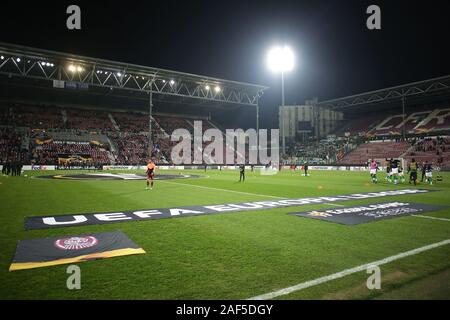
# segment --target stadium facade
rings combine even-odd
[[[2,141],[0,157],[2,163],[17,162],[39,166],[54,165],[65,167],[132,166],[142,165],[151,156],[160,164],[171,165],[170,152],[174,145],[169,136],[175,129],[185,128],[192,134],[196,122],[201,124],[204,133],[207,129],[242,128],[242,119],[254,118],[254,126],[259,132],[259,102],[267,87],[222,79],[26,47],[0,43],[0,87],[1,135]],[[421,162],[427,161],[443,168],[450,167],[450,94],[450,75],[327,101],[309,100],[304,105],[280,107],[279,116],[281,135],[285,135],[288,145],[282,161],[286,165],[309,163],[315,165],[365,165],[369,159],[401,158],[409,161],[414,157]],[[224,154],[235,146],[224,143]],[[194,148],[204,149],[206,144]]]
[[[401,158],[410,161],[413,157],[421,163],[428,162],[443,168],[450,168],[450,141],[448,137],[450,133],[450,75],[340,98],[321,102],[314,100],[305,102],[305,106],[280,107],[280,129],[285,124],[281,134],[285,133],[289,148],[284,158],[285,164],[301,164],[307,162],[317,164],[366,165],[369,159]]]

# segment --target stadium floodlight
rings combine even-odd
[[[22,61],[21,60],[20,58],[16,58],[16,60],[18,63]]]
[[[221,90],[222,89],[218,86],[217,85],[214,89],[216,93],[219,93]]]
[[[170,84],[173,85],[175,84],[175,81],[174,80],[170,80]]]
[[[2,55],[0,58],[2,60],[4,60],[4,56]]]
[[[117,74],[118,77],[121,77],[122,75],[119,71]]]
[[[294,67],[294,55],[292,50],[287,46],[282,47],[278,46],[271,49],[268,54],[267,58],[267,62],[270,69],[275,72],[284,72],[291,71]]]
[[[77,70],[75,66],[74,65],[70,65],[69,64],[68,69],[70,72],[75,72]]]
[[[163,79],[162,82],[165,83],[166,83],[166,80]]]
[[[210,90],[210,86],[208,85],[206,85],[205,88],[208,92]]]
[[[294,52],[286,45],[282,47],[280,46],[273,47],[268,53],[267,58],[267,63],[270,70],[281,73],[282,91],[282,102],[281,106],[284,107],[285,103],[284,86],[284,73],[290,71],[294,68]],[[285,154],[285,134],[284,115],[280,115],[282,116],[282,146],[283,154]]]

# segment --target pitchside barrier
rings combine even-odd
[[[352,171],[368,171],[367,167],[363,166],[309,166],[309,170],[329,170]],[[206,166],[201,165],[175,166],[160,165],[156,167],[160,170],[204,170]],[[146,166],[103,166],[103,170],[146,170]],[[222,166],[214,165],[208,165],[207,168],[209,170],[238,170],[239,166],[226,165]],[[252,169],[257,170],[268,169],[264,166],[256,165]],[[287,170],[291,169],[291,166],[282,166],[282,170]],[[245,170],[251,170],[252,167],[247,165]],[[297,166],[297,170],[300,170],[301,166]]]
[[[328,170],[351,171],[368,171],[367,167],[359,166],[309,166],[309,170]],[[64,170],[66,169],[53,165],[27,165],[23,166],[23,171],[39,171]],[[205,170],[205,165],[191,166],[175,166],[163,165],[161,166],[157,166],[157,169],[162,170]],[[146,170],[146,166],[142,165],[143,166],[106,165],[108,166],[102,166],[102,170],[107,170],[111,171],[116,170]],[[214,165],[208,165],[207,168],[209,170],[238,170],[240,166],[234,166],[226,165],[222,166]],[[267,168],[264,166],[258,166],[256,165],[252,168],[255,170],[260,170]],[[288,170],[292,168],[289,166],[282,166],[282,170]],[[251,170],[251,166],[245,166],[246,170]],[[77,167],[76,169],[82,170],[83,169],[87,169],[89,168]],[[300,170],[302,166],[297,166],[296,170]],[[4,167],[0,164],[0,170]]]
[[[309,170],[330,171],[368,171],[368,166],[348,166],[318,165],[314,165],[309,167]],[[163,165],[161,166],[157,166],[157,169],[162,170],[205,170],[205,165],[175,166]],[[146,170],[146,165],[139,166],[110,165],[106,166],[102,166],[102,170]],[[27,165],[23,166],[23,171],[38,171],[40,170],[45,171],[58,170],[58,167],[54,165]],[[208,165],[206,170],[238,170],[240,166],[228,166]],[[259,166],[255,165],[252,169],[257,170],[266,169],[266,166]],[[291,166],[287,165],[282,166],[282,170],[291,170]],[[439,168],[439,170],[434,171],[450,171],[450,168]],[[380,165],[379,169],[385,172],[385,167]],[[297,165],[296,170],[301,170],[302,166]],[[251,170],[251,166],[246,166],[246,170]],[[0,164],[0,170],[4,167]]]

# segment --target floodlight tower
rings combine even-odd
[[[290,71],[294,68],[294,54],[292,50],[287,46],[279,47],[281,46],[276,46],[270,50],[267,57],[267,61],[269,69],[275,72],[281,72],[281,78],[282,102],[281,107],[285,106],[284,80],[284,73]],[[281,114],[282,118],[282,146],[283,154],[285,154],[285,129],[284,116],[285,115]]]

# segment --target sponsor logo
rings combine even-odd
[[[293,215],[334,222],[351,225],[375,221],[388,218],[392,218],[414,214],[421,214],[425,212],[433,211],[442,209],[444,206],[435,206],[431,205],[405,202],[387,202],[385,203],[372,204],[354,207],[346,207],[335,209],[310,211],[308,212],[292,213]]]
[[[103,166],[103,170],[140,170],[141,168],[141,166],[129,166],[121,165],[123,166],[117,165],[115,166]]]
[[[37,165],[32,165],[31,169],[34,170],[47,170],[47,168],[48,167],[39,165],[35,166]]]
[[[91,236],[88,236],[84,237],[74,237],[59,239],[54,242],[55,246],[60,249],[65,250],[79,250],[87,248],[92,247],[98,244],[98,240],[95,237]]]

